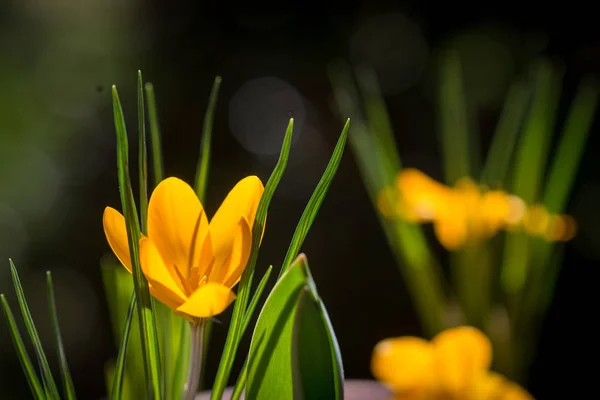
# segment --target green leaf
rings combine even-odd
[[[273,266],[269,266],[263,277],[259,283],[251,300],[247,309],[246,313],[241,330],[241,335],[245,332],[260,298],[263,292],[272,271]]]
[[[358,93],[348,66],[343,62],[338,62],[331,65],[330,74],[336,100],[341,116],[351,116],[352,128],[348,138],[350,147],[357,162],[362,179],[376,214],[385,233],[386,238],[396,260],[397,265],[406,281],[424,328],[430,338],[444,328],[444,306],[445,302],[443,274],[428,246],[426,238],[420,226],[406,222],[400,219],[387,219],[380,213],[378,203],[382,190],[392,187],[401,165],[398,151],[392,144],[394,143],[390,126],[387,120],[384,102],[376,82],[372,76],[359,77],[362,93]],[[367,112],[372,120],[366,121],[360,108],[361,98],[365,101]],[[366,74],[364,69],[360,74]]]
[[[135,313],[136,304],[135,293],[132,293],[130,301],[120,344],[117,359],[115,366],[112,384],[111,399],[115,400],[123,398],[122,394],[123,394],[125,370],[129,341],[133,317]]]
[[[135,287],[130,273],[112,255],[103,257],[101,261],[101,271],[104,284],[115,345],[119,350],[123,340],[123,335],[128,319],[129,304]],[[146,398],[146,383],[144,369],[138,367],[143,357],[136,313],[133,313],[125,363],[125,373],[122,394],[123,399]],[[110,394],[112,383],[106,388]],[[116,365],[112,365],[112,372],[115,372]]]
[[[248,360],[246,391],[247,398],[274,399],[309,399],[316,398],[339,399],[343,398],[343,371],[336,339],[321,301],[318,296],[304,255],[300,255],[277,283],[270,294],[259,316],[252,338]]]
[[[517,147],[514,169],[512,173],[512,191],[514,195],[521,197],[526,204],[531,204],[539,200],[540,190],[547,160],[549,143],[554,125],[555,113],[559,98],[561,73],[547,61],[542,61],[537,66],[535,73],[535,85],[531,110],[528,115],[522,136]],[[519,231],[506,237],[501,275],[501,279],[504,289],[510,296],[520,292],[524,287],[531,259],[531,247],[530,238]]]
[[[504,108],[491,143],[481,175],[481,182],[485,184],[503,187],[509,170],[510,162],[513,157],[515,145],[529,104],[530,94],[529,88],[525,83],[518,81],[510,89],[505,101]]]
[[[148,288],[148,284],[141,270],[139,259],[139,251],[140,229],[131,183],[129,171],[127,134],[123,114],[116,87],[113,85],[113,106],[117,136],[118,169],[119,185],[123,210],[126,223],[131,260],[138,314],[138,320],[141,337],[143,359],[148,393],[148,397],[152,399],[159,399],[161,395],[160,387],[159,354],[151,300]]]
[[[146,140],[145,117],[144,89],[141,71],[138,70],[137,98],[138,100],[138,145],[139,151],[138,155],[139,173],[140,210],[140,232],[147,235],[147,219],[148,197],[147,160],[147,147]]]
[[[30,313],[22,286],[21,285],[17,270],[13,262],[9,259],[13,283],[27,331],[32,341],[37,357],[42,374],[42,380],[46,396],[52,399],[60,399],[59,393],[53,377],[36,328]]]
[[[472,176],[473,163],[469,131],[468,117],[462,77],[462,71],[458,54],[450,52],[442,62],[440,89],[440,98],[441,124],[440,129],[446,179],[447,185],[454,185],[460,178]]]
[[[171,351],[172,356],[171,361],[173,369],[172,374],[172,382],[170,385],[171,395],[168,399],[176,399],[180,396],[187,378],[188,368],[190,360],[190,333],[189,324],[182,318],[172,315],[173,320],[171,338],[172,338]]]
[[[552,163],[544,193],[543,202],[550,212],[557,213],[563,212],[570,194],[595,114],[598,101],[598,89],[596,84],[587,78],[581,85],[571,107],[557,151]]]
[[[149,122],[150,124],[150,141],[151,145],[154,180],[154,188],[164,179],[163,162],[161,142],[160,128],[158,120],[158,113],[154,89],[152,83],[145,83],[145,89],[147,100]]]
[[[343,154],[347,138],[350,122],[349,118],[346,122],[327,167],[321,178],[306,207],[297,226],[280,271],[279,277],[281,277],[292,261],[296,257],[313,222],[326,195],[330,185],[336,173]]]
[[[29,385],[31,391],[35,398],[41,400],[45,399],[44,389],[39,380],[34,367],[26,351],[24,343],[17,326],[12,312],[6,299],[4,294],[0,294],[0,301],[2,302],[3,310],[9,326],[12,340],[22,368]]]
[[[304,399],[343,399],[343,370],[341,357],[336,338],[323,302],[309,286],[304,287],[305,292],[300,297],[294,323],[292,353],[292,367],[295,398]]]
[[[233,363],[242,334],[243,323],[247,315],[247,309],[255,266],[257,260],[260,243],[268,209],[272,198],[287,165],[291,144],[293,128],[293,117],[289,122],[284,139],[279,159],[266,185],[258,207],[252,232],[253,238],[252,248],[248,264],[241,277],[237,296],[232,314],[231,322],[214,383],[211,395],[211,400],[219,400],[222,396],[230,375]]]
[[[51,272],[47,270],[47,290],[50,314],[52,322],[57,349],[57,353],[60,366],[62,381],[63,379],[63,389],[65,397],[70,400],[76,398],[75,391],[67,361],[58,320],[58,315],[56,305],[53,285]]]
[[[221,77],[217,76],[214,81],[210,95],[208,104],[204,119],[200,151],[195,183],[195,190],[199,198],[201,203],[204,203],[207,185],[211,146],[212,132],[216,104],[221,81]]]

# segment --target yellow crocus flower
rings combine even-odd
[[[229,193],[209,223],[203,207],[193,189],[186,182],[174,177],[163,180],[154,190],[149,201],[147,222],[148,236],[142,236],[140,243],[140,261],[142,270],[149,284],[151,294],[178,314],[191,321],[201,318],[209,318],[222,312],[236,299],[231,287],[236,285],[248,261],[252,245],[252,229],[258,205],[264,190],[262,182],[254,175],[241,180]],[[107,240],[114,253],[130,273],[132,269],[124,216],[109,206],[104,211],[103,224]]]
[[[533,400],[532,396],[520,386],[489,370],[492,359],[492,347],[488,338],[481,332],[474,328],[464,326],[445,330],[430,341],[411,336],[386,339],[377,344],[374,350],[371,365],[372,374],[394,393],[393,400]]]

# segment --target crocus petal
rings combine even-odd
[[[209,318],[221,313],[235,300],[236,296],[228,287],[214,283],[206,283],[200,285],[193,294],[189,297],[185,303],[178,307],[177,311],[192,316],[202,318]]]
[[[177,283],[173,277],[173,273],[169,271],[170,267],[166,265],[152,240],[148,238],[142,238],[140,241],[140,261],[143,272],[146,278],[153,288],[153,295],[163,303],[171,308],[179,306],[187,299],[181,283]]]
[[[222,258],[215,257],[213,266],[210,274],[208,278],[208,282],[218,283],[231,288],[238,282],[242,273],[246,267],[251,250],[252,244],[252,234],[246,221],[243,217],[238,220],[235,228],[232,242],[231,240],[227,258],[223,258],[223,253],[219,254]]]
[[[434,364],[440,386],[444,390],[451,393],[461,392],[471,385],[484,373],[490,368],[492,357],[492,347],[488,338],[480,331],[471,327],[458,327],[446,330],[435,337],[432,341],[434,348]]]
[[[130,254],[125,220],[123,215],[113,208],[109,207],[106,207],[103,216],[103,221],[104,231],[108,242],[115,255],[127,270],[131,273],[132,270]]]
[[[208,221],[200,201],[191,187],[182,180],[175,178],[167,178],[158,185],[152,194],[148,208],[148,235],[160,253],[165,263],[170,267],[176,266],[183,277],[187,279],[192,267],[198,267],[203,242],[208,231]]]
[[[246,220],[251,232],[258,206],[264,190],[263,184],[257,176],[249,176],[238,182],[235,187],[231,190],[210,222],[210,228],[212,243],[212,247],[215,258],[222,258],[226,257],[231,247],[231,241],[236,233],[238,221],[242,216]]]
[[[533,397],[525,390],[517,384],[510,381],[501,375],[493,372],[489,372],[481,375],[481,376],[473,386],[468,390],[468,400],[533,400]]]
[[[415,395],[426,392],[433,382],[432,368],[433,356],[433,345],[418,337],[403,337],[388,339],[379,342],[374,349],[371,362],[371,371],[374,377],[381,381],[398,394]]]

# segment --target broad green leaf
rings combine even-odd
[[[159,354],[151,300],[148,288],[148,284],[141,270],[139,258],[140,227],[130,179],[128,156],[128,144],[126,128],[122,110],[116,87],[113,85],[113,106],[117,136],[118,170],[119,184],[122,206],[127,227],[128,242],[132,264],[132,269],[138,313],[138,320],[140,332],[144,365],[148,394],[149,399],[159,399],[161,395],[160,387]]]
[[[42,383],[43,383],[46,396],[51,399],[60,399],[59,393],[53,377],[45,354],[36,328],[30,313],[22,286],[21,285],[17,270],[13,262],[9,259],[13,283],[27,331],[34,346],[38,361],[42,374]]]
[[[57,349],[57,353],[60,367],[61,375],[63,382],[63,389],[65,398],[69,400],[76,398],[75,391],[67,361],[58,320],[58,315],[56,305],[53,285],[51,272],[47,270],[47,289],[49,308]]]
[[[247,307],[260,243],[268,209],[272,198],[287,165],[291,144],[293,128],[293,117],[289,122],[283,142],[279,159],[267,183],[258,207],[252,233],[253,240],[251,253],[248,264],[241,277],[238,292],[238,296],[234,304],[231,322],[217,372],[211,395],[211,400],[220,400],[229,379],[233,363],[242,334],[244,320],[247,316]]]
[[[294,382],[294,398],[305,399],[344,399],[343,386],[344,376],[341,355],[335,334],[324,305],[317,293],[316,286],[311,276],[306,257],[302,255],[298,258],[298,262],[304,264],[307,284],[304,288],[305,294],[300,297],[294,323],[292,353],[292,367]]]
[[[330,185],[336,173],[344,151],[350,123],[350,120],[347,120],[335,148],[332,156],[324,173],[323,174],[304,211],[297,226],[280,271],[279,278],[283,274],[297,255],[326,195]]]
[[[13,314],[6,299],[4,294],[0,294],[0,299],[5,316],[9,326],[12,340],[22,368],[33,396],[39,400],[43,400],[46,398],[43,387],[39,380],[35,369],[29,357],[25,348],[25,345],[19,331]]]
[[[200,155],[196,175],[195,186],[195,190],[201,202],[204,203],[207,186],[208,174],[210,159],[212,132],[216,104],[221,81],[221,77],[217,76],[214,81],[210,95],[208,104],[204,119],[200,150]]]
[[[343,373],[336,339],[321,301],[318,296],[308,268],[308,264],[304,255],[300,255],[274,287],[263,307],[253,333],[248,360],[246,391],[247,398],[274,399],[311,399],[315,398],[338,399],[343,398]]]
[[[145,83],[145,90],[147,99],[148,113],[150,128],[150,142],[151,146],[154,181],[154,188],[162,181],[164,177],[162,152],[160,130],[158,119],[158,113],[154,89],[153,85],[150,83]]]

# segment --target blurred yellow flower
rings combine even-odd
[[[177,178],[168,178],[161,182],[152,193],[148,207],[148,236],[142,236],[140,243],[140,261],[143,272],[149,283],[151,294],[178,314],[191,321],[201,318],[209,318],[222,312],[236,299],[231,287],[237,284],[248,260],[252,245],[252,229],[259,202],[264,190],[262,182],[254,175],[237,182],[209,223],[203,207],[194,191],[188,184]],[[126,269],[132,270],[124,215],[112,208],[106,207],[103,218],[104,230],[110,247]]]
[[[431,342],[415,337],[403,337],[386,339],[377,344],[374,350],[371,363],[371,370],[374,376],[393,391],[395,400],[533,400],[532,396],[520,386],[489,370],[492,359],[492,348],[489,339],[479,330],[469,327],[458,327],[449,329],[437,335]]]
[[[542,205],[534,205],[528,208],[521,198],[498,190],[484,190],[469,178],[461,178],[454,187],[443,185],[415,168],[405,168],[396,176],[395,188],[383,189],[379,196],[378,202],[381,213],[387,217],[399,217],[411,222],[420,223],[433,223],[436,236],[442,245],[449,250],[454,250],[470,242],[478,242],[492,238],[500,229],[513,230],[519,227],[525,230],[528,234],[540,236],[552,241],[569,240],[573,237],[575,230],[574,220],[567,216],[549,214]]]

